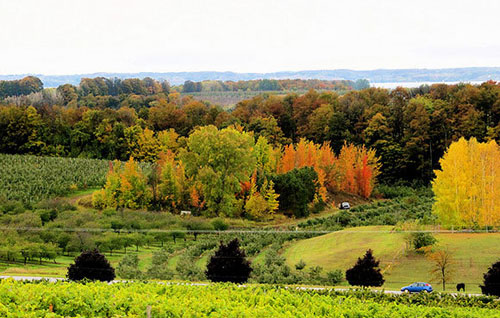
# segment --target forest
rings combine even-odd
[[[26,95],[2,98],[0,109],[0,152],[10,154],[32,154],[52,156],[79,157],[126,161],[134,153],[137,160],[151,161],[155,158],[138,157],[136,153],[145,151],[146,135],[157,143],[167,142],[166,131],[179,136],[179,145],[184,145],[186,139],[197,127],[213,125],[220,129],[233,125],[241,127],[256,138],[263,136],[275,147],[285,147],[304,138],[317,144],[328,143],[337,156],[345,143],[374,149],[381,162],[379,181],[386,183],[401,181],[428,184],[434,177],[434,170],[440,167],[439,160],[451,143],[462,137],[468,139],[474,136],[480,142],[500,139],[500,84],[490,81],[478,85],[462,84],[452,85],[438,84],[411,89],[399,88],[392,90],[373,88],[350,91],[342,95],[332,92],[311,90],[304,94],[260,95],[237,103],[234,108],[228,110],[180,94],[166,83],[148,79],[112,80],[96,79],[83,79],[78,87],[67,84],[54,89],[46,89]]]

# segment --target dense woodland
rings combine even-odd
[[[24,95],[4,98],[0,107],[0,152],[12,154],[29,154],[127,160],[132,154],[139,160],[154,161],[157,155],[147,156],[148,141],[159,144],[170,142],[166,132],[178,134],[179,148],[184,145],[188,136],[196,127],[210,125],[220,128],[236,125],[253,134],[254,138],[265,136],[274,147],[285,146],[305,138],[318,144],[327,142],[337,155],[345,142],[374,149],[382,164],[379,179],[384,182],[402,180],[428,183],[434,176],[433,170],[439,167],[439,160],[450,143],[462,137],[476,137],[478,141],[500,140],[500,84],[490,81],[477,86],[466,84],[451,85],[439,84],[412,89],[398,88],[394,90],[371,88],[349,92],[340,96],[333,92],[320,92],[312,90],[302,95],[291,93],[284,96],[262,95],[238,103],[233,110],[225,111],[217,106],[181,96],[170,88],[168,84],[149,79],[112,80],[98,78],[82,80],[80,86],[62,85],[55,90],[47,89]]]
[[[220,81],[208,80],[200,82],[187,81],[182,85],[174,88],[181,90],[183,93],[202,92],[257,91],[292,91],[313,89],[318,90],[345,91],[355,89],[363,89],[369,87],[369,82],[365,80],[350,81],[344,80],[308,80],[296,79],[280,80],[265,79],[261,80],[236,81]]]

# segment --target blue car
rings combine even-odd
[[[413,293],[426,292],[428,293],[433,291],[433,289],[431,285],[427,283],[422,282],[418,282],[401,288],[401,291],[407,293]]]

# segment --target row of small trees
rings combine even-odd
[[[234,239],[226,244],[221,243],[218,249],[210,259],[204,275],[213,282],[229,282],[241,284],[247,282],[253,270],[250,263],[246,258],[246,254],[240,247],[238,239]],[[84,252],[78,256],[68,269],[68,279],[78,281],[84,279],[110,281],[115,278],[115,271],[105,257],[96,250]],[[367,287],[372,286],[380,286],[384,285],[384,279],[379,267],[379,261],[374,258],[372,250],[368,250],[363,257],[358,259],[355,265],[346,271],[345,276],[350,285]],[[481,287],[483,294],[500,296],[500,261],[492,265],[484,275],[484,283]],[[160,278],[168,276],[163,272],[167,272],[166,263],[168,252],[164,251],[154,255],[152,264],[147,273],[150,278]],[[122,273],[127,273],[124,278],[135,278],[139,276],[137,272],[138,258],[130,257],[126,262],[120,262],[119,269]],[[331,272],[328,276],[332,276],[331,280],[333,284],[340,282],[337,272]],[[302,270],[306,263],[302,262],[296,265],[297,270]],[[314,267],[311,276],[320,274],[315,272]]]

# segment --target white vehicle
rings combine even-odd
[[[339,209],[350,209],[350,205],[349,202],[343,202],[339,204]]]

